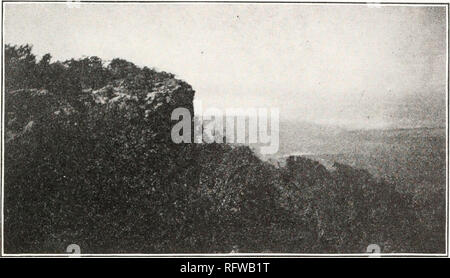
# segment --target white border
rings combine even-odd
[[[333,0],[329,1],[320,1],[312,3],[307,1],[281,1],[277,4],[276,1],[250,1],[183,1],[171,0],[162,2],[142,1],[123,1],[105,2],[101,1],[91,2],[79,1],[75,0],[69,1],[2,1],[1,10],[2,22],[1,39],[2,45],[4,42],[3,37],[4,19],[4,4],[60,4],[65,5],[70,2],[82,5],[105,5],[109,4],[122,5],[150,4],[154,5],[161,4],[180,5],[228,4],[243,5],[248,4],[257,5],[261,4],[268,5],[368,5],[391,6],[414,6],[418,7],[435,6],[445,6],[447,13],[447,23],[446,42],[447,46],[446,73],[446,85],[447,89],[446,96],[446,192],[446,220],[445,243],[446,253],[390,253],[370,254],[366,253],[324,254],[300,253],[210,253],[201,254],[199,253],[157,254],[133,253],[115,254],[67,254],[63,253],[59,254],[43,254],[31,253],[9,254],[4,253],[4,155],[4,95],[5,89],[2,81],[1,113],[2,117],[2,122],[0,127],[1,133],[1,192],[1,253],[0,257],[9,257],[14,258],[25,257],[29,258],[34,257],[47,258],[47,257],[70,258],[94,258],[109,257],[118,258],[122,257],[133,258],[139,258],[143,257],[154,258],[216,258],[220,257],[239,258],[297,258],[301,257],[310,258],[337,257],[343,258],[352,257],[381,257],[385,258],[406,257],[449,257],[449,252],[448,248],[449,240],[449,220],[449,159],[448,155],[449,149],[449,67],[449,0],[441,1],[411,1],[403,0],[392,2],[375,2],[355,0],[346,2]],[[1,81],[4,80],[4,60],[3,51],[0,55],[2,62],[2,76]]]

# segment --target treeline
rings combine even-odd
[[[161,81],[168,78],[173,78],[175,75],[165,72],[158,72],[147,67],[141,69],[132,63],[122,59],[117,58],[110,61],[107,65],[99,58],[95,56],[86,57],[81,59],[72,59],[64,61],[51,62],[52,56],[48,54],[43,55],[39,62],[33,53],[31,45],[23,45],[19,46],[6,44],[4,52],[5,58],[5,88],[7,92],[19,89],[39,89],[44,88],[53,92],[67,95],[77,93],[85,88],[96,89],[102,88],[114,80],[122,79],[134,84],[138,89],[151,88],[153,83]]]
[[[157,72],[148,68],[140,68],[125,60],[115,59],[106,66],[97,56],[62,62],[51,62],[48,54],[38,62],[28,46],[5,46],[6,126],[8,138],[5,148],[5,253],[64,253],[68,244],[79,244],[82,253],[203,253],[226,252],[363,253],[369,244],[378,244],[384,252],[445,252],[445,210],[438,207],[432,214],[434,222],[423,223],[413,196],[398,192],[393,184],[373,179],[366,171],[339,164],[331,172],[315,161],[299,157],[289,157],[285,167],[279,168],[262,161],[247,147],[237,147],[225,144],[174,144],[165,133],[170,129],[170,111],[182,101],[192,102],[193,90],[170,74]],[[99,93],[110,100],[107,105],[94,101]],[[176,90],[164,85],[169,80],[177,82]],[[159,100],[156,95],[165,96]]]

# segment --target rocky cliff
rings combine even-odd
[[[170,139],[170,114],[175,107],[186,107],[192,112],[194,92],[191,86],[170,74],[136,66],[124,60],[116,59],[106,65],[97,57],[50,63],[47,55],[37,63],[30,48],[6,46],[5,59],[6,90],[5,95],[5,253],[64,253],[69,244],[78,244],[82,253],[173,253],[254,252],[337,253],[364,252],[368,244],[379,244],[385,252],[428,252],[440,250],[440,227],[424,227],[418,222],[411,197],[396,191],[394,185],[374,180],[367,172],[338,164],[331,171],[311,160],[299,157],[288,158],[286,166],[278,168],[260,160],[247,146],[233,147],[226,144],[175,144]]]

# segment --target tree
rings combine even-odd
[[[36,69],[36,58],[34,54],[32,54],[32,46],[28,44],[20,46],[14,46],[7,44],[5,47],[5,87],[7,92],[12,90],[30,88],[34,88],[37,82]]]

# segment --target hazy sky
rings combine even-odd
[[[279,107],[281,117],[321,123],[337,124],[349,127],[391,127],[432,126],[445,124],[446,80],[446,7],[402,6],[371,7],[360,5],[231,4],[83,4],[78,8],[60,4],[6,4],[4,11],[4,39],[6,43],[18,44],[31,43],[36,54],[51,53],[55,61],[86,56],[98,56],[106,60],[118,57],[127,59],[137,64],[171,72],[190,83],[196,91],[196,99],[202,100],[204,109],[209,106],[223,109],[229,107]]]

